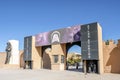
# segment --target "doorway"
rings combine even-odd
[[[83,60],[83,63],[86,61],[86,67],[85,65],[86,69],[86,73],[98,73],[98,60],[87,60]]]
[[[83,72],[83,67],[81,53],[81,42],[79,41],[77,42],[71,43],[67,43],[66,46],[67,53],[66,54],[66,70],[72,71]]]
[[[41,64],[43,69],[51,69],[51,61],[50,56],[48,51],[51,49],[51,45],[47,46],[42,46],[42,64]]]

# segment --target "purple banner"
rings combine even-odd
[[[78,26],[74,26],[66,28],[61,29],[48,32],[42,33],[35,35],[35,45],[37,46],[41,46],[55,44],[65,43],[74,42],[80,41],[80,30],[81,28],[79,24]]]

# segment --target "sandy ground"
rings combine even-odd
[[[120,74],[107,74],[109,73],[105,74],[101,74],[103,75],[97,74],[89,74],[85,75],[84,73],[76,71],[62,71],[50,70],[42,69],[38,70],[34,70],[24,69],[26,70],[22,69],[0,69],[0,80],[120,80]]]

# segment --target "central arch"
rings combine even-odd
[[[78,71],[82,72],[83,71],[82,67],[82,63],[79,63],[82,61],[81,56],[81,41],[77,41],[79,42],[67,43],[66,44],[66,53],[65,57],[66,55],[65,66],[66,71],[67,70],[74,71]],[[69,51],[73,48],[73,49],[77,48],[79,50],[74,51],[76,50]],[[71,52],[72,52],[72,53],[71,54]],[[78,60],[79,60],[79,61],[78,62]]]

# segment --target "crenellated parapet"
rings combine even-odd
[[[109,46],[116,43],[115,42],[114,40],[106,40],[108,41],[103,41],[103,44]]]
[[[117,45],[118,48],[120,48],[120,40],[119,38]]]

